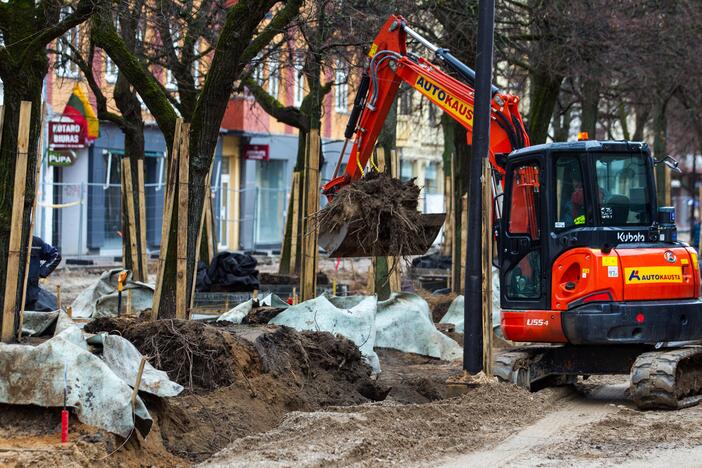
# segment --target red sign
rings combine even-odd
[[[249,160],[261,160],[265,161],[269,160],[269,145],[258,145],[250,144],[248,145],[244,145],[243,149],[244,155],[244,159]]]
[[[82,126],[77,123],[69,121],[49,121],[49,146],[54,149],[62,149],[81,148],[85,147],[85,134]]]

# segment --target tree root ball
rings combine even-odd
[[[385,173],[369,171],[359,180],[340,189],[331,202],[314,215],[320,232],[336,232],[345,224],[353,222],[353,234],[358,233],[361,247],[369,250],[372,245],[382,245],[382,251],[392,252],[399,257],[419,249],[426,244],[425,234],[421,226],[421,214],[417,209],[420,190],[413,179],[405,182],[394,178]]]

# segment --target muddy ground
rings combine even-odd
[[[197,325],[175,323],[157,330],[137,321],[128,323],[103,323],[101,329],[126,335],[172,377],[187,387],[183,395],[163,401],[145,398],[156,424],[146,440],[136,438],[127,442],[71,419],[71,443],[59,444],[60,409],[0,405],[0,466],[187,466],[195,464],[237,466],[403,465],[494,466],[701,466],[702,454],[702,406],[676,411],[636,411],[626,394],[626,377],[594,377],[573,387],[548,389],[532,394],[508,384],[491,383],[469,388],[462,395],[446,385],[446,378],[459,374],[461,365],[385,349],[377,349],[383,371],[376,381],[371,379],[352,345],[332,337],[282,332],[263,326],[213,327],[204,331]],[[50,284],[62,283],[64,300],[69,301],[100,274],[77,269],[52,275]],[[363,287],[366,267],[346,261],[336,274],[335,263],[329,261],[326,270]],[[448,301],[429,297],[434,317],[438,320]],[[166,342],[172,343],[171,357],[162,355]]]

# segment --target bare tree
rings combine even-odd
[[[15,169],[17,158],[18,133],[21,101],[30,101],[32,105],[27,162],[27,174],[22,222],[21,245],[28,245],[30,233],[30,214],[34,201],[36,185],[35,177],[38,143],[41,124],[41,101],[43,81],[49,67],[47,46],[66,32],[87,20],[94,11],[95,6],[92,0],[69,1],[48,0],[33,2],[10,0],[0,4],[0,30],[2,37],[0,48],[0,78],[3,82],[4,108],[4,119],[0,149],[0,184],[3,188],[3,194],[0,198],[0,255],[4,260],[10,257],[10,236],[12,212],[22,208],[14,206],[12,194],[15,183]],[[21,249],[19,257],[19,279],[25,275],[26,249]],[[0,284],[5,285],[7,278],[7,261],[0,263]],[[22,297],[21,283],[14,303],[19,304]],[[1,304],[5,305],[3,295],[0,299]],[[7,324],[3,324],[3,330],[7,330]]]
[[[94,43],[106,51],[141,97],[164,135],[170,152],[178,113],[190,124],[189,145],[190,162],[189,173],[189,195],[188,213],[179,213],[175,206],[172,221],[187,215],[188,222],[187,243],[186,304],[190,303],[197,248],[197,241],[205,195],[205,183],[212,161],[222,118],[236,82],[242,75],[247,66],[298,13],[303,0],[241,0],[224,10],[221,28],[211,44],[213,51],[206,78],[200,89],[193,93],[194,83],[188,84],[174,67],[180,100],[178,105],[174,104],[160,80],[155,77],[150,69],[136,57],[116,30],[112,21],[110,8],[103,9],[93,19],[91,32]],[[161,300],[158,306],[160,317],[175,317],[177,222],[171,222],[171,231],[167,248]],[[183,44],[180,53],[174,52],[180,63],[192,63],[193,57],[191,44],[197,36],[188,29],[174,43]],[[163,41],[166,34],[162,24],[158,35]],[[202,24],[194,15],[195,28]],[[165,57],[173,59],[174,55],[166,50]],[[210,13],[219,6],[212,1]]]

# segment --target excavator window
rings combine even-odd
[[[581,158],[575,155],[558,156],[555,160],[555,168],[556,182],[555,187],[557,216],[554,227],[560,229],[575,227],[586,224],[585,199],[585,194],[581,164]]]
[[[507,297],[513,300],[524,299],[535,299],[541,297],[541,249],[539,216],[541,203],[540,166],[535,162],[528,162],[514,169],[512,177],[508,230],[509,234],[525,235],[529,240],[528,250],[523,251],[524,255],[514,266],[507,271],[505,276]]]
[[[646,162],[642,154],[602,154],[596,156],[594,160],[597,183],[599,190],[599,206],[598,211],[600,224],[606,226],[643,225],[649,225],[652,221],[651,216],[652,212]]]

